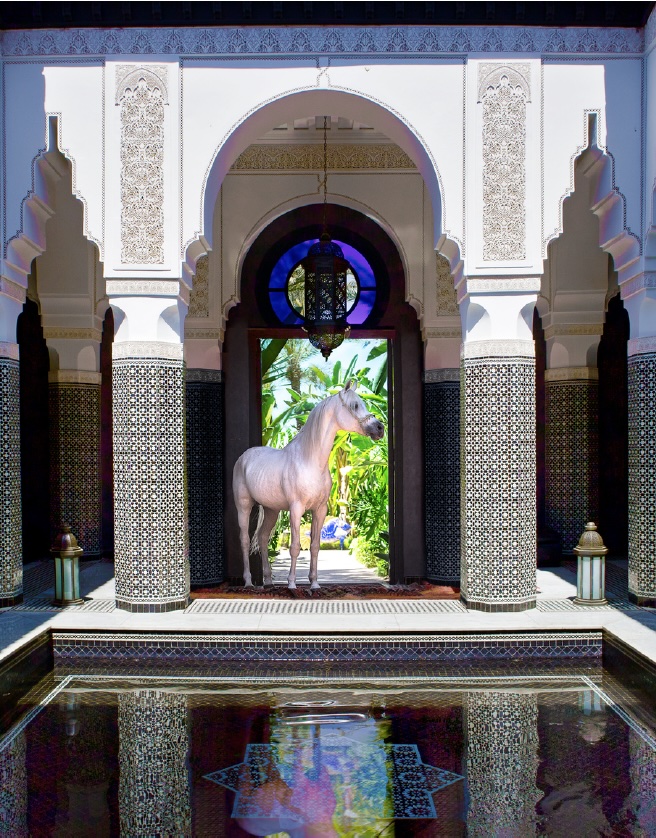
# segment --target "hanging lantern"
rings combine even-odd
[[[306,257],[301,264],[305,273],[304,302],[305,329],[311,344],[327,359],[332,350],[340,346],[350,329],[346,321],[347,307],[347,275],[353,272],[339,245],[332,241],[328,233],[324,231],[319,242],[311,246]]]
[[[332,350],[339,347],[351,329],[346,320],[348,299],[357,297],[358,286],[357,275],[346,259],[340,246],[331,240],[326,222],[327,188],[327,117],[324,116],[324,130],[323,231],[319,241],[310,247],[307,255],[288,277],[288,290],[294,276],[301,277],[304,285],[303,298],[304,329],[308,334],[309,341],[327,360]]]

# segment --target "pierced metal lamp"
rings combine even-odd
[[[324,115],[324,153],[323,158],[324,170],[323,183],[323,231],[319,241],[311,246],[306,257],[301,261],[300,266],[304,273],[304,329],[308,334],[309,341],[327,359],[332,351],[341,344],[351,329],[346,320],[347,310],[347,288],[349,281],[349,274],[354,277],[357,286],[357,276],[338,244],[332,241],[327,229],[326,213],[327,201],[327,117]]]

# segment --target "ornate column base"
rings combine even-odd
[[[596,368],[560,368],[547,370],[545,374],[546,392],[546,524],[561,536],[563,552],[571,555],[587,522],[599,520],[599,446],[598,423],[598,376]]]
[[[221,371],[209,369],[186,369],[186,419],[188,486],[190,586],[213,585],[221,583],[225,577],[223,533],[223,387]]]
[[[629,340],[628,375],[628,423],[629,471],[628,480],[629,524],[628,588],[630,601],[643,606],[656,607],[656,530],[654,524],[656,513],[656,473],[654,467],[656,455],[656,415],[654,395],[656,391],[656,339],[643,339],[652,351],[640,354],[636,352],[642,347],[639,340]]]
[[[536,581],[535,362],[532,340],[485,340],[463,344],[463,401],[461,406],[462,462],[462,557],[461,598],[467,608],[490,612],[521,611],[535,608]]]
[[[425,496],[425,529],[427,572],[427,579],[440,584],[459,584],[460,580],[460,369],[432,369],[425,372],[424,403]]]
[[[7,607],[20,603],[23,598],[22,512],[21,505],[19,372],[18,345],[14,343],[0,342],[0,472],[3,476],[0,480],[0,607]]]
[[[116,342],[113,347],[113,373],[116,607],[121,609],[141,613],[166,612],[185,608],[189,601],[189,570],[185,471],[184,406],[184,370],[181,345],[153,342]]]
[[[64,522],[70,526],[84,552],[84,558],[102,555],[102,522],[100,438],[100,373],[70,370],[61,370],[49,373],[50,455],[50,509],[51,539],[55,537]]]

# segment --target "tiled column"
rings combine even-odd
[[[50,474],[50,521],[52,539],[59,531],[63,523],[69,524],[84,552],[85,557],[101,555],[102,549],[102,526],[100,434],[100,373],[91,371],[59,370],[49,373]]]
[[[21,504],[19,377],[19,352],[17,343],[0,341],[0,607],[13,605],[21,601],[23,597],[22,517]]]
[[[647,338],[630,339],[628,346],[628,407],[629,483],[628,491],[629,503],[629,599],[643,605],[656,607],[656,360],[656,338]]]
[[[428,579],[440,583],[459,583],[460,577],[460,370],[456,368],[427,370],[424,377],[424,414],[425,486],[425,519],[427,574]]]
[[[506,838],[525,838],[536,833],[536,805],[543,793],[536,787],[539,741],[537,729],[538,712],[536,695],[504,692],[471,692],[467,694],[465,720],[467,776],[469,803],[467,818],[467,835],[472,836],[502,835]]]
[[[656,827],[656,752],[635,730],[629,729],[629,738],[630,770],[631,791],[627,801],[630,816],[634,819],[634,834],[647,836],[653,834]]]
[[[28,783],[26,765],[26,748],[25,733],[21,732],[0,753],[0,834],[14,838],[27,838],[28,834],[27,816],[28,790]]]
[[[520,611],[535,607],[536,556],[535,389],[535,362],[533,341],[524,340],[479,340],[463,343],[461,404],[462,556],[461,596],[467,607],[485,611]]]
[[[118,719],[119,741],[119,807],[121,835],[142,836],[163,835],[184,838],[191,835],[191,805],[189,779],[188,758],[187,698],[183,695],[153,689],[119,693]]]
[[[596,368],[584,367],[546,369],[545,376],[546,421],[545,426],[546,471],[546,523],[562,537],[563,552],[572,554],[587,521],[598,521],[599,507],[599,443],[598,420],[598,373]]]
[[[217,584],[223,581],[225,575],[223,545],[223,390],[221,370],[188,368],[186,372],[186,439],[187,447],[190,581],[192,586]]]
[[[113,344],[113,426],[115,509],[115,566],[117,607],[132,611],[153,612],[170,611],[186,607],[189,596],[189,573],[186,484],[184,363],[182,357],[182,344],[153,341],[120,341]]]

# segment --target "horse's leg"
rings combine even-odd
[[[290,526],[291,536],[290,555],[291,559],[290,566],[290,572],[288,578],[288,589],[295,589],[296,565],[298,556],[300,552],[300,530],[301,520],[304,510],[302,504],[296,503],[290,506]]]
[[[315,509],[312,513],[309,578],[311,590],[319,589],[318,576],[318,554],[320,546],[321,531],[327,512],[327,504],[323,504]]]
[[[263,585],[268,586],[273,585],[271,567],[268,558],[268,544],[271,532],[275,524],[278,517],[278,510],[263,507],[263,517],[258,536],[258,545],[262,561],[263,579]]]
[[[246,505],[242,498],[237,506],[238,508],[238,518],[240,533],[240,539],[243,561],[243,578],[245,587],[252,587],[252,583],[249,558],[250,552],[250,544],[249,529],[250,515],[253,503],[250,500]]]

